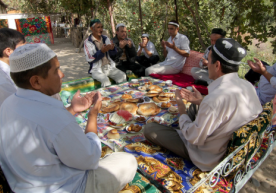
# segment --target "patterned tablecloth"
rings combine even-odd
[[[120,135],[120,139],[116,140],[116,139],[107,139],[107,133],[114,128],[109,125],[108,122],[109,117],[109,113],[105,114],[98,114],[98,135],[102,142],[110,147],[115,151],[123,151],[123,147],[129,144],[137,142],[144,141],[145,139],[143,132],[144,126],[147,122],[139,123],[134,122],[136,121],[132,121],[128,124],[134,123],[138,124],[142,126],[142,130],[136,133],[129,133],[124,129],[118,131]],[[114,85],[109,87],[97,89],[96,91],[100,91],[103,97],[110,97],[111,101],[117,99],[121,98],[121,97],[125,92],[134,91],[132,95],[133,98],[143,98],[146,92],[140,91],[136,88],[131,88],[129,82],[128,82],[117,85]],[[145,120],[152,119],[155,117],[161,118],[161,124],[176,127],[178,126],[178,122],[179,114],[173,114],[169,113],[167,109],[162,109],[160,113],[155,116],[150,116]],[[178,87],[174,85],[169,86],[165,85],[163,81],[158,79],[153,79],[149,77],[145,78],[139,79],[140,86],[146,82],[151,81],[154,85],[158,85],[163,88],[163,92],[174,92]],[[75,116],[78,123],[82,129],[85,129],[87,122],[87,117],[89,110],[81,113],[76,114]],[[66,91],[61,91],[61,97],[63,102],[65,106],[70,105],[72,97],[71,93]],[[86,93],[80,93],[84,95]],[[153,102],[151,97],[151,102]]]

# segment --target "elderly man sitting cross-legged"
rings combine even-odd
[[[97,116],[101,106],[101,94],[93,92],[80,99],[72,110],[76,113],[84,110],[93,105],[88,115],[87,125],[84,133],[75,120],[74,116],[65,109],[62,102],[51,97],[50,96],[60,92],[61,88],[62,80],[64,76],[60,69],[60,65],[55,53],[45,44],[26,44],[16,49],[10,56],[10,68],[11,76],[14,82],[18,87],[17,91],[6,99],[2,105],[0,111],[0,161],[2,169],[13,192],[29,192],[33,193],[42,192],[73,192],[78,193],[107,192],[116,193],[132,180],[136,172],[137,166],[136,160],[133,156],[126,153],[115,153],[101,160],[101,142],[97,135]]]
[[[228,142],[231,137],[233,132],[243,125],[249,122],[258,116],[262,112],[262,107],[259,101],[254,88],[249,82],[238,77],[238,71],[240,62],[246,54],[245,49],[241,47],[239,43],[232,39],[226,39],[222,38],[217,41],[210,51],[208,58],[208,64],[209,78],[214,80],[208,87],[209,94],[203,98],[199,92],[194,87],[194,93],[184,89],[176,91],[176,101],[181,115],[179,119],[179,129],[176,130],[170,127],[159,125],[155,123],[147,124],[144,131],[145,137],[150,141],[166,148],[177,154],[185,159],[189,159],[198,167],[203,171],[210,171],[218,164],[226,151]],[[190,106],[189,111],[187,111],[185,106],[182,101],[182,97],[195,104]],[[198,112],[192,111],[196,105],[200,105]]]

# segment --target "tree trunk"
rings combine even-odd
[[[108,8],[109,12],[111,25],[112,31],[112,37],[114,37],[116,33],[115,28],[115,26],[113,18],[112,3],[111,5],[110,0],[107,0],[108,4]]]
[[[178,21],[178,13],[177,0],[175,0],[175,8],[176,18],[177,23]]]
[[[199,27],[197,19],[193,10],[188,4],[186,0],[183,0],[184,4],[188,9],[191,13],[192,15],[193,20],[195,24],[197,32],[197,35],[199,39],[199,41],[203,49],[206,49],[206,47],[203,41],[201,36]]]
[[[167,30],[166,25],[167,25],[167,21],[168,9],[168,5],[166,2],[166,12],[164,26],[164,30],[162,35],[160,39],[160,43],[163,39],[165,34],[165,30]]]
[[[139,0],[139,12],[141,27],[141,36],[143,33],[143,26],[142,17],[141,4],[141,0]]]

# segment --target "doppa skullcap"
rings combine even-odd
[[[39,43],[35,44],[26,44],[15,49],[13,53],[11,54],[9,58],[10,68],[10,72],[15,72],[13,73],[29,70],[41,65],[47,62],[56,56],[55,52],[50,49],[46,44],[42,43]]]

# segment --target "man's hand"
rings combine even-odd
[[[164,48],[166,48],[166,45],[164,40],[161,41],[161,46]]]
[[[81,112],[89,108],[95,101],[94,99],[96,94],[97,93],[93,92],[87,94],[83,97],[80,96],[80,91],[79,89],[73,97],[71,103],[71,107],[74,112],[77,113]]]
[[[173,39],[172,43],[166,42],[165,43],[166,46],[172,49],[175,49],[176,48],[174,40]]]
[[[192,87],[194,91],[195,92],[192,92],[186,89],[182,88],[180,91],[181,97],[189,102],[191,102],[193,104],[200,105],[200,104],[203,99],[203,97],[199,91],[193,86]]]
[[[250,60],[246,61],[248,62],[248,64],[253,71],[263,75],[266,71],[266,68],[259,59],[255,58],[253,59],[257,62],[254,63],[254,62]]]
[[[109,49],[109,47],[111,46],[107,45],[104,44],[101,49],[102,54],[103,53],[106,53]]]
[[[112,40],[111,39],[111,44],[109,44],[109,50],[113,50],[115,46]]]
[[[207,66],[208,64],[208,60],[206,60],[203,56],[202,58],[202,62],[203,66]]]
[[[119,46],[122,50],[128,42],[126,41],[128,40],[122,40],[119,42]]]
[[[146,43],[145,45],[142,41],[142,43],[139,43],[140,48],[145,48],[146,47]]]
[[[102,97],[99,91],[94,95],[93,100],[94,102],[95,100],[94,106],[90,109],[89,116],[98,115],[99,112],[101,108],[102,104]]]
[[[128,40],[127,43],[130,49],[132,47],[132,43],[131,40]]]

